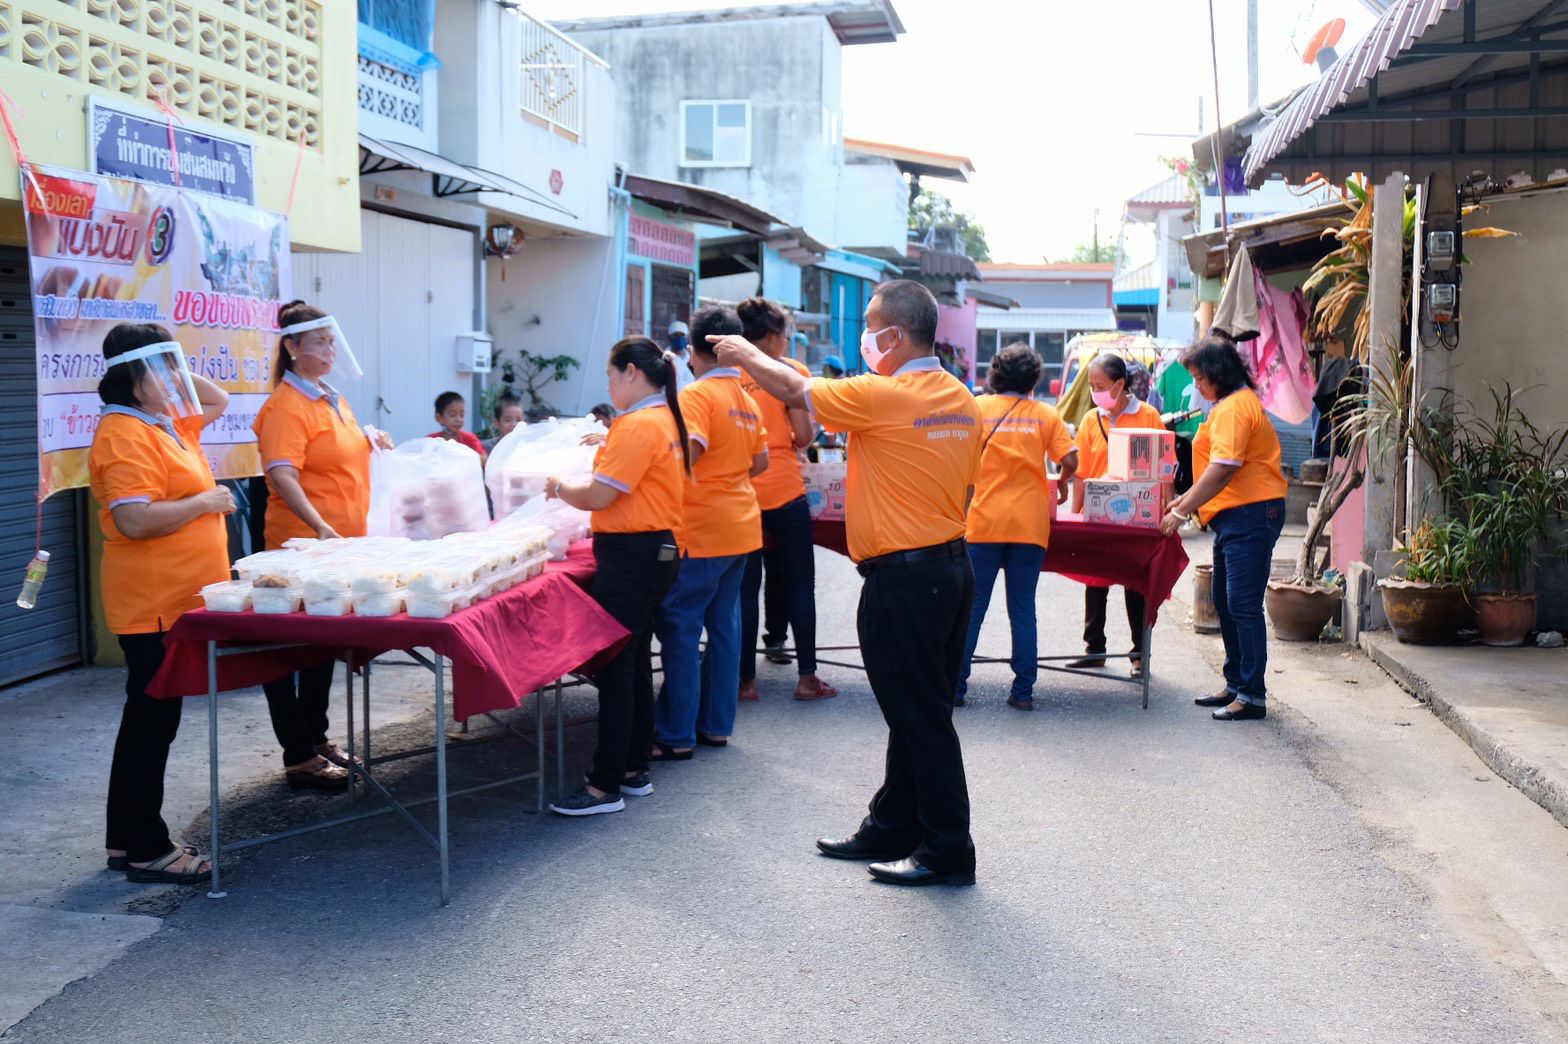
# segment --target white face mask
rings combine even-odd
[[[881,335],[895,328],[889,326],[875,331],[867,329],[862,332],[860,343],[860,353],[865,362],[868,372],[880,373],[880,365],[889,353],[881,348],[878,340]]]

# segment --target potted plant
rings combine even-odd
[[[1474,576],[1478,554],[1476,531],[1460,520],[1426,518],[1411,534],[1402,550],[1407,557],[1401,575],[1378,581],[1386,616],[1399,642],[1428,645],[1453,643],[1472,616],[1467,594]]]

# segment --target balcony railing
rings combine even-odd
[[[608,69],[606,62],[552,27],[514,8],[521,42],[520,81],[520,106],[523,114],[574,140],[580,140],[583,130],[585,73],[590,64]]]

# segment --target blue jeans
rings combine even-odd
[[[697,731],[714,736],[731,736],[737,713],[740,654],[740,591],[746,555],[684,559],[655,619],[654,630],[660,641],[664,679],[656,702],[655,733],[659,743],[687,749],[695,745]],[[698,651],[704,627],[709,638],[705,655]]]
[[[1266,703],[1267,635],[1263,598],[1270,577],[1273,551],[1284,525],[1285,503],[1282,499],[1237,506],[1217,513],[1208,524],[1215,537],[1213,548],[1213,597],[1220,624],[1225,653],[1224,675],[1228,691],[1240,702],[1262,706]]]
[[[1011,693],[1016,697],[1030,698],[1038,676],[1036,593],[1046,550],[1038,545],[1018,543],[969,543],[968,549],[975,577],[975,597],[971,611],[964,657],[957,687],[957,696],[965,696],[974,653],[999,570],[1005,574],[1006,603],[1011,633],[1011,666],[1014,676]]]
[[[757,635],[759,622],[758,597],[763,584],[764,568],[771,599],[775,585],[784,591],[789,626],[794,632],[798,674],[804,675],[816,673],[816,617],[814,579],[814,548],[809,510],[804,496],[778,508],[762,511],[762,526],[771,546],[748,555],[742,590],[742,623],[744,647],[741,663],[741,680],[754,680],[756,673]]]

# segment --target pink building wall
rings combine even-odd
[[[966,299],[962,306],[939,304],[939,316],[936,339],[938,345],[948,344],[954,349],[964,371],[964,378],[971,386],[975,379],[978,338],[977,320],[978,304],[972,299]]]

